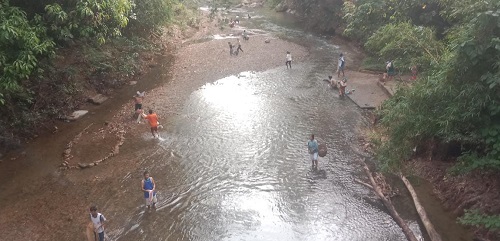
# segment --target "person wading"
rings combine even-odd
[[[292,68],[292,56],[290,52],[288,51],[287,50],[286,59],[286,65],[287,69]]]
[[[149,171],[145,171],[143,174],[144,178],[141,182],[141,186],[143,193],[144,191],[144,196],[147,208],[150,208],[151,205],[154,209],[156,206],[157,199],[156,190],[156,186],[155,182],[153,178],[149,176]]]
[[[133,96],[135,105],[135,114],[137,117],[137,123],[140,123],[140,117],[143,112],[142,108],[142,104],[145,94],[145,92],[143,92],[137,91],[136,95]]]
[[[239,39],[237,39],[237,48],[235,52],[235,55],[238,56],[239,52],[239,51],[244,52],[242,48],[241,49],[241,44]]]
[[[157,114],[152,111],[154,110],[149,110],[149,114],[148,115],[142,114],[143,118],[147,119],[149,122],[151,128],[151,132],[153,136],[153,138],[157,138],[156,137],[160,138],[160,136],[158,132],[158,127],[159,125],[158,118]],[[156,132],[156,136],[155,134]]]
[[[230,56],[233,56],[234,52],[233,47],[234,49],[234,44],[233,46],[231,42],[228,42],[230,52]]]
[[[317,142],[314,138],[314,134],[312,134],[309,141],[307,142],[308,150],[312,163],[313,168],[316,167],[317,169],[318,165],[318,151],[319,151]]]
[[[90,209],[90,218],[93,225],[94,231],[94,237],[96,241],[104,241],[105,237],[105,228],[104,224],[106,220],[106,219],[102,214],[97,212],[97,207],[95,206],[91,206]]]

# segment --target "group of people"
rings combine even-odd
[[[336,73],[337,71],[337,81],[335,81],[331,75],[324,81],[330,82],[329,83],[332,88],[338,89],[340,98],[341,97],[345,97],[344,96],[349,93],[346,89],[347,85],[347,79],[345,76],[345,71],[344,73],[345,67],[345,59],[343,53],[340,53],[338,60],[337,68]],[[340,74],[342,74],[342,79],[340,79]]]
[[[146,169],[143,174],[143,178],[141,182],[141,189],[143,192],[143,196],[145,200],[146,207],[149,209],[152,206],[154,209],[156,207],[157,199],[156,184],[154,180]],[[90,214],[90,219],[91,223],[93,230],[93,239],[96,241],[104,241],[106,236],[105,231],[105,225],[106,219],[103,214],[97,211],[97,206],[93,205],[89,208]],[[92,239],[92,237],[88,237],[88,239]]]

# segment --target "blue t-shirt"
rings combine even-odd
[[[313,153],[317,153],[318,151],[318,144],[316,140],[309,140],[307,144],[308,145],[308,149],[311,154]]]
[[[147,190],[153,190],[153,186],[154,186],[152,181],[150,177],[148,179],[144,180],[144,189]],[[149,198],[149,192],[144,192],[144,198]],[[156,194],[156,190],[153,194],[154,195]]]

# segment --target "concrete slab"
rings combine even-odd
[[[70,115],[65,118],[68,120],[74,121],[82,117],[88,113],[88,111],[86,110],[78,110],[76,111],[75,111]]]
[[[346,73],[347,81],[347,90],[355,90],[352,94],[346,95],[359,107],[363,109],[374,109],[380,106],[382,102],[389,98],[385,91],[380,88],[377,83],[378,83],[379,76],[376,74],[364,73],[350,71]]]
[[[109,98],[101,94],[98,94],[88,99],[89,102],[97,105],[101,104]]]

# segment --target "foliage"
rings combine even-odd
[[[347,23],[344,31],[344,35],[357,40],[364,42],[379,28],[389,22],[390,17],[387,10],[387,6],[384,1],[374,0],[361,0],[354,3],[350,1],[345,1],[343,7],[344,17],[344,21]]]
[[[441,61],[432,68],[427,78],[423,78],[411,88],[399,92],[384,105],[382,122],[386,128],[389,139],[381,148],[379,156],[394,166],[409,157],[411,148],[433,138],[445,141],[457,141],[467,147],[467,151],[459,160],[461,164],[458,169],[464,171],[470,171],[479,168],[490,169],[500,169],[500,130],[498,125],[500,118],[500,10],[496,9],[478,14],[449,37],[447,50],[442,54]]]
[[[153,0],[145,1],[140,0],[134,1],[133,8],[134,15],[133,16],[133,23],[139,25],[139,28],[152,30],[157,29],[167,23],[172,19],[175,7],[180,6],[176,0]]]
[[[39,58],[48,55],[53,54],[55,44],[46,34],[45,28],[40,22],[40,18],[38,15],[33,21],[29,22],[24,11],[18,8],[10,6],[7,1],[0,4],[0,91],[3,95],[0,95],[0,103],[4,104],[7,97],[16,92],[22,92],[20,81],[27,79],[38,69]]]
[[[463,224],[468,225],[479,227],[483,227],[487,229],[494,230],[500,230],[500,215],[486,215],[481,213],[477,210],[467,210],[465,213],[464,217],[459,218],[459,222]]]
[[[408,22],[401,22],[387,24],[380,28],[369,38],[365,44],[366,49],[370,51],[374,55],[380,59],[385,60],[394,60],[398,63],[398,67],[403,67],[408,68],[414,65],[420,66],[422,68],[427,69],[440,62],[440,58],[444,50],[443,44],[436,39],[434,31],[428,27],[416,26]]]
[[[47,5],[45,8],[46,14],[46,20],[50,25],[50,30],[55,33],[56,37],[61,40],[67,40],[75,36],[81,38],[91,38],[96,39],[99,43],[103,43],[111,37],[122,35],[120,30],[127,26],[129,18],[128,17],[131,12],[131,2],[128,0],[106,0],[100,1],[80,0],[73,1],[64,9],[57,3]]]

